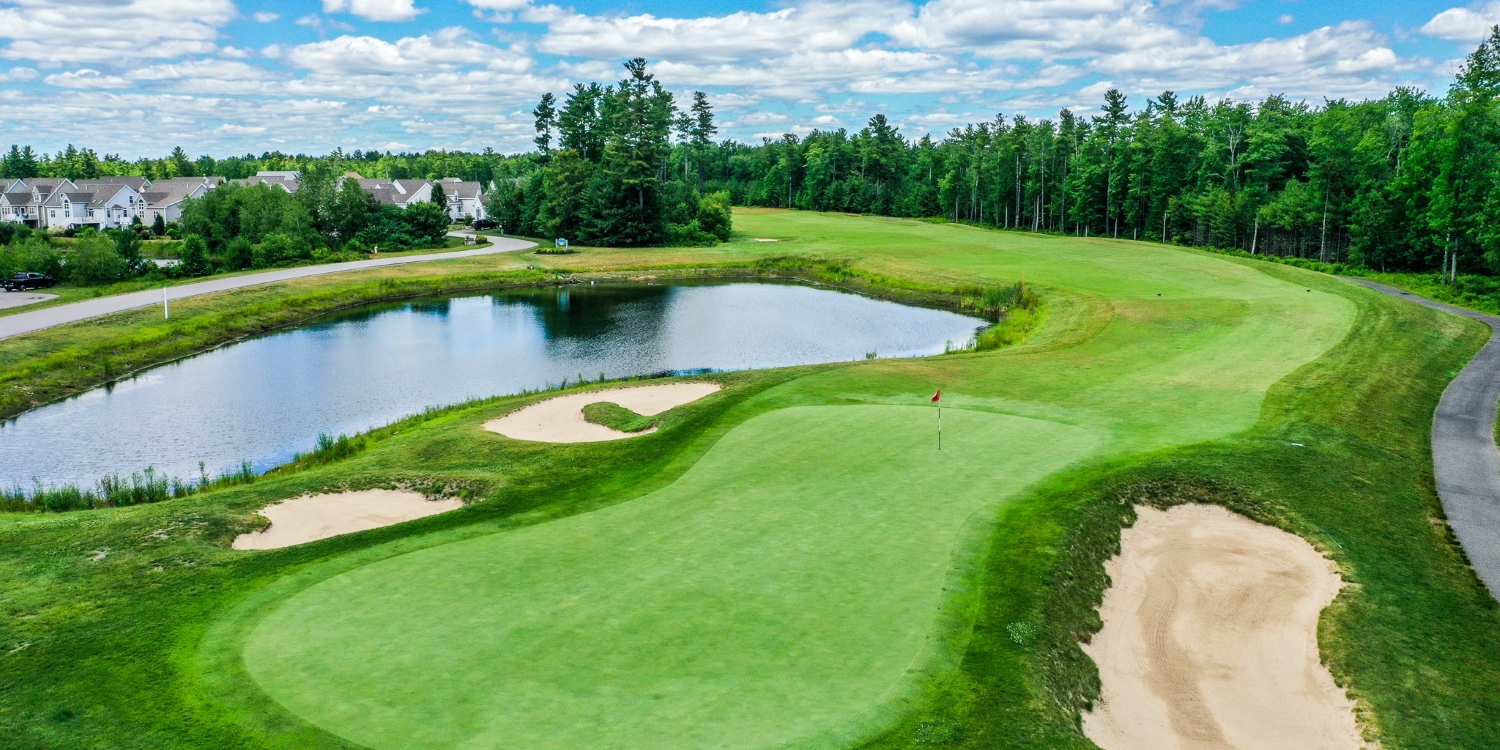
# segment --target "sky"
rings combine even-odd
[[[1359,2],[1320,0],[798,0],[637,0],[552,4],[536,0],[0,0],[0,148],[14,142],[52,153],[69,143],[131,158],[163,155],[179,144],[191,154],[326,153],[336,149],[529,151],[534,131],[531,110],[544,91],[563,96],[576,81],[617,81],[625,59],[641,56],[682,104],[698,89],[709,93],[724,137],[750,142],[818,129],[860,128],[873,113],[884,113],[910,138],[1013,114],[1053,118],[1061,108],[1093,114],[1111,86],[1126,92],[1135,108],[1163,91],[1253,100],[1275,93],[1306,101],[1376,98],[1401,85],[1443,94],[1462,61],[1500,20],[1500,0],[1455,5],[1451,0]]]

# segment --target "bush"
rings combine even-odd
[[[23,240],[18,240],[5,247],[0,249],[0,275],[9,276],[19,272],[33,272],[45,274],[55,279],[64,278],[62,259],[62,255],[46,241],[44,237],[34,234]]]
[[[232,270],[240,270],[250,268],[254,265],[254,246],[246,237],[236,237],[227,244],[225,251],[225,266]]]
[[[697,221],[703,231],[715,237],[720,241],[728,241],[732,230],[731,198],[729,191],[720,191],[704,196],[700,201]]]
[[[95,234],[82,237],[66,255],[63,271],[66,279],[73,284],[84,286],[107,284],[127,277],[130,269],[125,258],[121,257],[116,250],[115,243],[107,238]]]
[[[444,242],[451,221],[445,211],[435,203],[423,202],[410,205],[402,211],[402,218],[414,245],[441,246]]]
[[[207,245],[201,236],[194,234],[188,236],[184,242],[180,263],[178,269],[180,275],[188,277],[202,276],[211,273],[213,269],[207,257]]]
[[[299,237],[294,237],[279,233],[273,233],[265,236],[264,240],[254,248],[253,255],[255,267],[267,267],[283,263],[310,258],[311,249],[306,241]]]
[[[668,224],[666,242],[668,246],[713,246],[719,243],[719,238],[714,235],[703,230],[698,219],[694,219],[685,224]]]

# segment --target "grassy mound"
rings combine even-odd
[[[611,402],[599,402],[586,405],[582,411],[584,419],[588,422],[626,433],[634,433],[649,429],[657,424],[658,420],[653,416],[644,416]]]

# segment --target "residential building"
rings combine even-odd
[[[379,202],[404,209],[413,203],[431,201],[432,183],[426,180],[397,179],[393,180],[380,178],[366,179],[352,172],[345,175],[345,179],[355,179],[362,188]]]
[[[265,184],[280,188],[291,194],[296,194],[300,186],[300,173],[295,171],[260,171],[252,177],[235,180],[233,182],[243,185]]]
[[[37,200],[32,188],[25,179],[2,179],[0,183],[0,221],[4,221],[22,223],[35,228],[40,225],[39,209],[40,201]]]
[[[150,183],[142,194],[146,202],[142,223],[152,224],[157,216],[161,216],[166,223],[175,222],[181,219],[183,202],[190,198],[199,197],[225,181],[223,177],[179,177],[154,181]]]
[[[467,217],[473,219],[486,219],[487,213],[483,203],[487,192],[479,181],[463,181],[458,178],[444,178],[437,182],[442,185],[448,205],[448,213],[454,222],[460,221]]]
[[[144,185],[144,178],[116,178],[71,181],[55,190],[41,204],[43,223],[47,227],[69,228],[92,227],[99,230],[129,226],[133,219],[141,217],[147,203],[132,184]]]
[[[16,221],[38,229],[47,226],[45,213],[41,207],[57,192],[63,190],[76,190],[76,185],[64,178],[34,178],[13,184],[7,193],[0,197],[0,217],[7,221]]]

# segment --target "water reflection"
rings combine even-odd
[[[293,330],[256,338],[148,371],[140,376],[26,413],[0,427],[0,483],[29,485],[32,479],[90,484],[102,475],[152,466],[178,476],[196,476],[199,460],[215,473],[249,459],[258,471],[269,468],[310,447],[320,432],[354,434],[434,406],[568,381],[675,371],[747,369],[857,359],[874,350],[887,357],[941,353],[946,343],[967,341],[983,321],[947,312],[911,307],[832,291],[790,285],[735,283],[715,284],[569,286],[375,305],[335,315]]]

